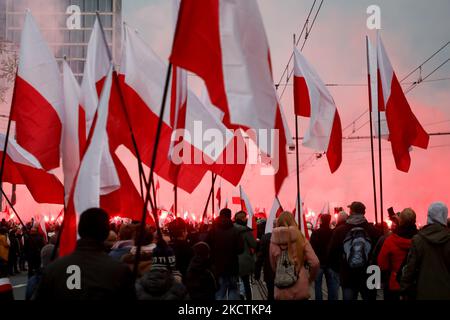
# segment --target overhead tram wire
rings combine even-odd
[[[449,41],[441,47],[436,51],[417,67],[415,68],[410,72],[403,78],[400,81],[401,84],[405,84],[405,81],[409,78],[416,72],[422,69],[422,67],[430,61],[437,55],[445,49],[450,43],[450,41]],[[347,126],[343,129],[343,132],[354,125],[360,119],[369,111],[365,110],[362,114],[358,116],[356,120],[354,120]],[[426,81],[426,79],[420,79],[423,81],[416,81],[411,83],[412,85],[420,83],[435,81],[439,81],[450,80],[450,78],[444,78],[442,79],[438,79],[430,80]],[[364,126],[368,124],[368,120],[364,125]],[[431,74],[426,77],[428,78]],[[447,60],[444,64],[448,62]],[[434,72],[437,71],[436,69]]]
[[[296,41],[296,45],[297,47],[299,43],[305,29],[307,29],[306,32],[304,40],[302,45],[300,51],[303,51],[308,39],[317,19],[319,13],[323,5],[324,0],[321,0],[321,1],[309,28],[309,31],[307,28],[310,16],[315,5],[316,1],[317,0],[315,0],[303,28],[301,33],[299,36],[298,40]],[[287,74],[287,80],[285,85],[284,83],[283,89],[280,95],[279,96],[279,100],[281,101],[287,87],[286,83],[287,84],[291,78],[294,72],[294,68],[293,67],[291,71],[288,71],[289,67],[291,61],[294,56],[294,52],[292,52],[292,53],[280,80],[276,86],[277,91],[279,87],[284,76]]]

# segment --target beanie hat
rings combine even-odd
[[[168,270],[166,269],[174,270],[176,267],[176,258],[173,250],[166,243],[161,241],[157,245],[153,250],[152,255],[152,262],[151,269],[154,270],[159,269],[163,269]]]
[[[87,238],[95,240],[100,242],[104,242],[107,238],[109,234],[109,217],[107,213],[103,209],[97,208],[92,208],[87,210],[81,214],[78,226],[78,232],[81,238]]]
[[[430,224],[436,224],[434,223],[440,224],[446,226],[447,224],[448,213],[448,209],[446,205],[442,202],[435,202],[430,205],[430,206],[428,210],[428,219],[427,223]]]
[[[210,254],[210,249],[209,245],[205,242],[197,242],[193,247],[194,255],[203,258],[208,258]]]

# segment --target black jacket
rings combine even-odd
[[[402,291],[404,295],[417,298],[419,300],[450,300],[450,233],[449,229],[442,225],[436,224],[431,224],[424,227],[412,240],[412,246],[409,252],[406,265],[404,269],[400,284]]]
[[[184,281],[186,274],[190,262],[193,256],[193,251],[188,241],[184,240],[175,240],[169,244],[172,249],[173,249],[176,259],[176,268],[182,275]]]
[[[131,270],[124,264],[113,259],[106,254],[102,245],[94,241],[85,239],[80,239],[74,252],[70,255],[58,259],[47,267],[43,273],[42,280],[37,290],[35,300],[105,300],[109,301],[114,300],[133,300],[136,298]],[[79,266],[81,275],[81,289],[75,289],[69,290],[67,284],[68,279],[72,274],[67,274],[68,266]]]
[[[311,234],[310,243],[320,262],[321,268],[327,267],[327,261],[328,246],[329,246],[333,231],[329,226],[322,226]]]
[[[184,282],[188,290],[189,296],[192,300],[207,301],[211,301],[215,300],[215,294],[217,290],[216,285],[216,280],[212,272],[209,267],[209,261],[199,256],[194,256],[188,268],[186,278]]]
[[[341,286],[345,288],[352,288],[366,286],[367,275],[366,268],[362,268],[359,270],[352,270],[348,265],[344,255],[343,243],[349,231],[355,227],[360,227],[364,228],[371,240],[372,250],[373,250],[381,235],[380,231],[379,231],[363,217],[359,216],[354,217],[350,216],[345,224],[343,224],[333,230],[333,232],[328,250],[327,260],[328,266],[340,274]],[[368,257],[372,257],[372,252],[370,252]],[[354,221],[361,221],[355,225]]]
[[[255,278],[260,279],[261,269],[263,270],[264,278],[264,282],[271,284],[274,282],[274,272],[272,269],[270,262],[270,244],[272,233],[267,233],[262,236],[260,240],[260,246],[257,255],[255,270]]]
[[[230,219],[220,215],[215,222],[212,229],[209,233],[206,241],[209,245],[211,250],[211,257],[213,272],[217,278],[223,275],[238,276],[239,274],[239,260],[238,256],[243,252],[244,248],[243,240],[239,233],[238,229],[234,227],[233,223]]]
[[[183,284],[175,279],[172,273],[166,269],[151,269],[147,272],[136,282],[136,292],[138,300],[187,300],[188,298],[187,290]]]

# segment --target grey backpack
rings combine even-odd
[[[277,265],[275,275],[274,284],[277,288],[281,289],[285,289],[291,287],[298,281],[299,275],[296,269],[295,265],[291,260],[289,256],[287,247],[282,250],[277,260]]]
[[[345,256],[348,266],[352,269],[362,268],[368,265],[369,261],[369,254],[371,250],[372,246],[370,238],[364,228],[360,227],[353,227],[348,233],[345,238],[343,245]]]

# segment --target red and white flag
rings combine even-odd
[[[296,202],[296,206],[294,210],[293,211],[294,216],[298,224],[301,231],[305,237],[309,240],[309,230],[308,230],[306,218],[303,206],[303,203],[300,199],[300,204],[297,198]],[[300,219],[300,224],[299,222]]]
[[[377,52],[378,54],[378,66],[379,74],[378,103],[380,110],[386,112],[387,125],[389,130],[389,137],[396,166],[398,170],[405,172],[409,171],[411,160],[409,152],[411,147],[414,146],[427,149],[429,142],[429,136],[423,128],[412,111],[397,77],[394,71],[382,41],[379,33],[377,38],[378,44]]]
[[[269,48],[262,19],[256,0],[239,1],[229,0],[182,0],[179,13],[176,31],[170,61],[175,65],[195,73],[203,79],[206,85],[212,104],[224,113],[223,122],[229,128],[255,129],[257,133],[269,132],[274,129],[279,133],[271,139],[260,139],[259,148],[266,154],[274,157],[277,161],[275,177],[275,189],[278,194],[284,180],[288,176],[287,167],[286,151],[287,141],[285,128],[272,77]]]
[[[67,202],[72,185],[80,164],[80,160],[84,151],[86,133],[85,128],[85,120],[83,116],[80,120],[80,109],[79,105],[80,99],[80,87],[67,62],[63,60],[63,80],[64,102],[64,123],[62,133],[62,141],[61,145],[62,153],[62,162],[64,177],[65,196]]]
[[[240,188],[240,195],[242,207],[242,210],[246,212],[248,216],[247,225],[247,227],[251,228],[253,232],[253,236],[254,236],[256,240],[257,236],[257,222],[255,214],[249,199],[247,195],[245,193],[241,185]]]
[[[380,81],[380,77],[378,77],[377,51],[375,47],[373,47],[368,37],[366,38],[367,60],[368,77],[369,93],[369,108],[371,113],[371,117],[374,130],[373,134],[374,134],[377,138],[380,134],[382,138],[389,139],[389,131],[387,125],[386,117],[386,113],[384,109],[382,96],[381,91],[378,90],[378,82]],[[380,119],[378,120],[379,101],[381,101],[381,107],[379,115]],[[380,131],[378,128],[378,122],[380,123]],[[381,94],[381,99],[379,99],[379,94]]]
[[[25,185],[28,189],[34,200],[38,203],[60,204],[64,204],[64,187],[55,175],[46,171],[35,157],[23,148],[13,139],[9,138],[4,170],[3,182],[7,182],[12,184]],[[5,135],[0,133],[0,157],[3,157],[3,149],[6,139]]]
[[[18,143],[35,157],[46,171],[59,167],[61,135],[63,115],[62,111],[63,101],[60,74],[56,60],[44,39],[31,13],[27,11],[21,38],[18,69],[13,95],[11,119],[16,122],[16,138]]]
[[[217,190],[216,194],[216,198],[218,206],[219,211],[221,208],[221,182]]]
[[[273,231],[273,224],[283,211],[283,209],[278,198],[279,197],[275,197],[272,207],[270,211],[269,216],[266,222],[265,230],[265,234],[270,233]]]
[[[237,138],[230,134],[229,130],[207,110],[196,95],[191,91],[187,89],[187,107],[185,119],[183,119],[184,100],[186,87],[183,79],[183,74],[179,75],[176,68],[176,85],[172,86],[177,93],[176,95],[168,94],[176,100],[167,100],[166,111],[163,117],[163,123],[155,171],[158,175],[191,194],[209,169],[236,185],[239,181],[245,168],[245,157],[242,164],[221,164],[218,160],[228,156],[228,148],[234,148],[232,141]],[[163,61],[144,42],[137,33],[125,26],[125,40],[119,79],[121,83],[129,116],[135,130],[134,132],[143,162],[150,166],[152,157],[154,139],[159,118],[164,84],[167,68]],[[202,136],[195,137],[197,130],[213,129],[220,130],[226,139],[222,145],[214,146],[204,145]],[[172,141],[178,139],[174,132],[173,122],[176,129],[184,129],[184,133],[181,143],[173,145]],[[173,174],[173,164],[181,166],[177,174]],[[174,103],[177,107],[171,108],[170,103]],[[167,161],[170,152],[172,161]],[[180,99],[177,98],[179,91],[181,95]],[[176,113],[172,118],[171,111]],[[132,146],[126,145],[132,151]]]
[[[38,231],[44,238],[46,243],[47,241],[48,243],[48,236],[46,228],[46,222],[44,216],[41,215],[40,218],[38,227]]]
[[[74,181],[64,219],[64,227],[61,235],[60,256],[64,256],[70,254],[75,248],[77,237],[77,228],[80,215],[87,209],[92,208],[100,207],[100,199],[102,195],[110,193],[120,188],[120,182],[117,174],[109,179],[101,179],[102,172],[102,152],[109,151],[107,130],[106,129],[109,111],[109,103],[111,91],[112,77],[112,64],[105,81],[105,85],[101,95],[98,107],[96,123],[85,153]],[[106,181],[113,181],[107,185],[102,183]]]
[[[334,173],[339,167],[342,161],[342,129],[339,114],[333,98],[318,74],[296,47],[294,51],[294,102],[296,115],[310,118],[310,124],[303,141],[303,145],[314,150],[326,153],[331,172]]]

